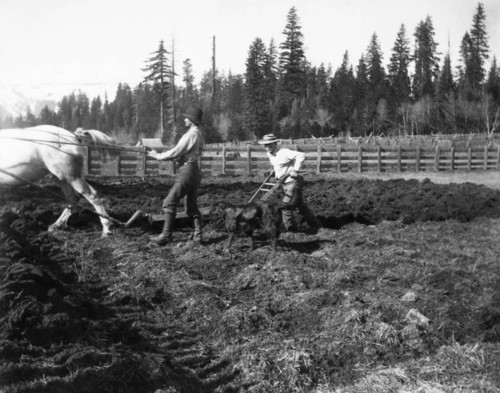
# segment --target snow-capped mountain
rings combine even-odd
[[[26,114],[28,108],[37,116],[46,105],[51,109],[55,109],[57,105],[64,96],[67,96],[74,92],[76,94],[81,91],[91,100],[99,95],[103,100],[106,94],[109,100],[113,100],[116,92],[117,84],[93,83],[76,86],[67,84],[47,85],[14,85],[0,86],[0,118],[4,118],[10,115],[14,117]]]

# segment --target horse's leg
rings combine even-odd
[[[107,237],[111,232],[110,228],[112,224],[110,220],[106,218],[108,215],[103,204],[102,199],[98,195],[96,190],[91,186],[82,178],[76,178],[70,182],[70,183],[74,190],[82,195],[92,204],[99,216],[100,221],[103,227],[102,237]]]
[[[59,186],[63,193],[65,198],[69,203],[65,208],[57,220],[53,224],[49,226],[48,231],[51,232],[61,227],[66,228],[67,226],[67,222],[72,213],[73,208],[75,204],[76,204],[78,200],[78,196],[75,191],[71,185],[64,181],[60,181]]]

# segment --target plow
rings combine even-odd
[[[271,181],[274,174],[274,172],[270,172],[266,177],[264,181],[254,193],[247,203],[249,204],[258,199],[262,201],[266,201],[275,193],[288,177],[289,176],[284,176],[276,182]],[[147,217],[148,221],[152,223],[166,220],[166,214],[152,214],[144,212],[139,209],[133,214],[127,222],[122,224],[125,228],[130,226],[133,222],[142,217]],[[202,216],[208,216],[212,212],[213,208],[209,206],[207,207],[203,207],[199,209]],[[189,217],[185,211],[180,211],[176,213],[176,219],[185,219]]]

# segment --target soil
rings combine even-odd
[[[371,391],[440,392],[455,391],[500,392],[500,339],[500,190],[480,184],[412,179],[306,175],[305,197],[324,227],[313,234],[297,212],[298,231],[282,233],[275,252],[263,234],[257,232],[256,247],[251,250],[248,239],[239,235],[229,250],[225,249],[226,234],[217,215],[204,216],[204,245],[189,241],[191,226],[188,220],[177,219],[173,242],[161,248],[148,239],[161,229],[161,222],[151,222],[145,215],[128,228],[116,227],[112,236],[101,240],[99,219],[83,200],[64,231],[46,232],[64,206],[53,194],[60,192],[51,181],[0,193],[0,392],[362,392]],[[91,182],[105,199],[111,216],[124,223],[136,210],[156,214],[173,181],[171,177],[152,179],[96,179]],[[199,199],[200,207],[210,207],[221,201],[243,205],[260,185],[261,177],[204,177]]]

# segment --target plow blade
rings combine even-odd
[[[126,228],[130,227],[130,225],[140,217],[143,216],[143,212],[141,210],[137,210],[129,219],[127,222],[122,225]]]

